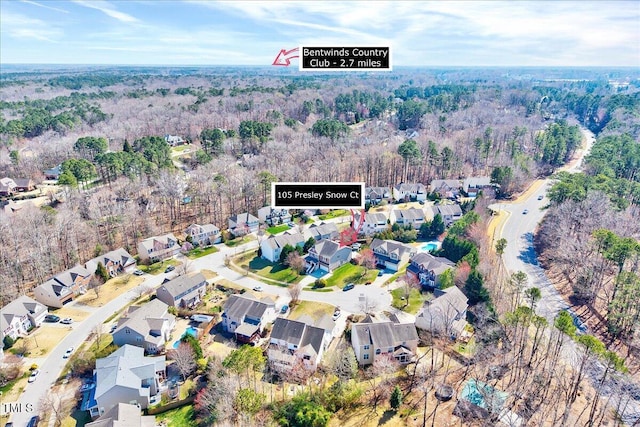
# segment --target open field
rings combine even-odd
[[[137,268],[146,273],[156,275],[163,273],[166,268],[170,265],[177,266],[181,265],[182,263],[175,259],[171,258],[166,260],[157,262],[149,265],[139,264]]]
[[[186,256],[190,259],[196,259],[219,251],[216,247],[212,246],[205,248],[200,248],[200,247],[192,249]]]
[[[100,289],[99,296],[96,298],[96,294],[93,290],[89,290],[86,294],[79,297],[77,301],[93,307],[99,307],[112,300],[119,295],[132,289],[139,285],[143,281],[143,277],[127,274],[108,280]]]
[[[292,283],[298,283],[302,278],[302,276],[296,273],[286,266],[279,263],[272,263],[264,259],[257,256],[257,252],[254,251],[244,254],[234,260],[234,261],[241,269],[249,269],[249,271],[263,278],[279,282]]]
[[[326,314],[330,316],[333,314],[335,308],[333,305],[324,303],[307,301],[301,301],[292,309],[288,319],[295,320],[304,315],[307,315],[317,320]]]
[[[348,283],[361,284],[368,282],[373,282],[377,276],[379,270],[375,269],[371,269],[365,273],[365,267],[354,265],[350,263],[347,263],[333,271],[332,275],[326,280],[328,286],[336,286],[340,288]]]
[[[405,292],[404,286],[399,288],[398,288],[391,291],[392,297],[393,297],[392,306],[396,308],[415,315],[425,301],[425,297],[419,290],[415,288],[410,288],[408,302],[405,298]]]

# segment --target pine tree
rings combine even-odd
[[[396,385],[393,390],[390,397],[390,405],[393,410],[396,411],[398,410],[402,403],[402,392],[399,386],[397,385]]]
[[[102,262],[98,262],[97,269],[96,267],[95,275],[100,278],[103,282],[106,282],[109,278],[109,274]]]

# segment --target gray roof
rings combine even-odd
[[[205,287],[207,282],[205,277],[202,273],[198,273],[194,275],[183,275],[168,281],[161,285],[165,290],[174,297],[181,294],[186,291],[204,282]]]
[[[421,252],[414,255],[410,260],[411,264],[414,264],[427,270],[433,270],[437,275],[452,267],[456,264],[446,258],[442,257],[436,257],[428,253]]]
[[[441,205],[433,206],[433,211],[435,216],[438,212],[441,216],[462,216],[462,210],[459,204],[447,204],[445,205]]]
[[[106,266],[109,261],[120,263],[121,266],[125,267],[136,263],[135,259],[123,248],[120,248],[113,251],[111,251],[90,260],[85,264],[85,268],[91,273],[95,273],[97,266],[99,262]]]
[[[291,320],[278,317],[274,323],[271,333],[271,338],[285,341],[290,344],[297,345],[299,349],[308,345],[317,353],[319,352],[323,342],[324,336],[324,329],[309,325],[299,321]]]
[[[143,348],[130,345],[124,345],[107,357],[96,360],[96,387],[95,396],[96,400],[114,387],[118,386],[127,388],[143,390],[141,383],[143,379],[154,378],[157,371],[164,370],[166,365],[166,360],[165,356],[145,357]]]
[[[425,220],[425,215],[423,209],[413,208],[407,209],[399,209],[393,210],[397,218],[401,218],[404,220],[413,220],[420,219]]]
[[[466,193],[468,191],[469,187],[473,187],[478,188],[491,186],[491,178],[487,176],[483,176],[481,177],[470,177],[466,178],[463,182],[463,189]]]
[[[115,332],[127,327],[143,335],[147,340],[152,341],[156,339],[149,334],[153,330],[160,330],[165,322],[174,322],[176,317],[168,313],[168,305],[158,299],[154,299],[140,306],[130,306],[126,314],[123,315],[118,322],[118,326]]]
[[[390,197],[391,193],[389,187],[365,187],[365,196],[368,198],[377,198]]]
[[[398,259],[402,258],[406,254],[410,254],[416,250],[412,247],[395,241],[389,240],[382,240],[376,238],[371,242],[370,247],[375,254],[376,250],[383,251],[387,254],[391,254],[394,253],[398,255]]]
[[[426,303],[428,305],[433,308],[438,306],[440,307],[451,306],[455,308],[458,312],[462,312],[466,310],[468,306],[468,299],[464,293],[456,286],[453,286],[442,290],[436,290],[435,298]]]
[[[118,403],[118,404],[98,418],[96,421],[86,424],[85,427],[155,427],[156,425],[154,416],[143,416],[138,406],[126,403]]]
[[[414,324],[410,323],[406,324],[389,322],[380,322],[378,323],[368,323],[354,324],[352,327],[352,333],[356,333],[361,344],[368,344],[372,345],[376,348],[381,348],[394,347],[408,341],[418,340],[418,335]]]
[[[239,319],[244,320],[245,316],[256,318],[262,318],[264,313],[271,304],[269,304],[257,300],[252,297],[243,295],[231,295],[224,305],[224,313],[226,317],[233,319]]]
[[[461,186],[460,180],[455,180],[447,179],[443,180],[441,179],[437,179],[432,181],[430,185],[431,191],[435,191],[443,189],[446,190],[458,190]]]
[[[63,285],[69,287],[73,286],[77,277],[79,276],[83,278],[89,277],[92,273],[85,268],[79,265],[77,265],[67,270],[53,277],[53,279]]]
[[[199,234],[208,232],[212,232],[216,233],[220,231],[218,227],[216,225],[212,224],[204,224],[200,225],[194,223],[187,227],[187,233],[190,229],[195,228]]]
[[[295,247],[303,244],[304,242],[304,235],[297,233],[292,233],[286,232],[282,234],[275,236],[270,236],[265,242],[275,249],[278,248],[284,248],[288,244]]]
[[[312,224],[305,232],[305,241],[311,236],[317,240],[322,236],[324,236],[338,233],[338,230],[336,224],[331,222],[327,223],[323,222],[319,224]]]
[[[0,309],[0,333],[9,327],[14,317],[18,317],[18,318],[26,316],[30,314],[35,317],[42,313],[47,311],[47,307],[40,303],[25,295],[22,295],[16,299]]]
[[[249,213],[245,212],[246,213],[242,213],[235,215],[233,215],[228,219],[237,225],[241,224],[252,223],[258,222],[258,218]]]
[[[174,245],[177,245],[177,240],[173,233],[169,233],[164,235],[151,237],[144,240],[139,243],[147,250],[154,248],[154,242],[157,241],[163,244],[167,244],[171,241],[174,242]]]
[[[426,193],[427,191],[425,186],[421,183],[401,183],[395,186],[396,190],[407,193]]]
[[[308,346],[314,350],[317,355],[319,353],[323,343],[325,330],[314,326],[306,325],[302,339],[299,348],[304,350],[304,347]]]

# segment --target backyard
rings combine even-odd
[[[186,405],[182,407],[170,410],[162,414],[156,415],[156,421],[158,422],[165,421],[168,427],[193,427],[195,424],[195,414],[193,405]]]
[[[392,304],[393,307],[415,315],[418,311],[426,299],[424,295],[418,289],[413,287],[409,289],[409,297],[407,301],[406,296],[406,288],[403,286],[391,291],[393,299]]]
[[[342,287],[348,283],[361,284],[369,282],[373,282],[376,278],[378,273],[378,269],[371,269],[365,272],[365,267],[355,265],[350,263],[347,263],[333,271],[332,275],[326,280],[328,287],[333,286]]]

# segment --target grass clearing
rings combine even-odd
[[[186,405],[182,407],[170,410],[162,414],[156,416],[156,422],[166,421],[166,425],[169,427],[193,427],[195,424],[195,413],[193,405]]]
[[[317,217],[321,220],[325,220],[338,217],[344,216],[349,214],[347,210],[341,209],[334,209],[336,210],[331,210],[329,213],[320,215]]]
[[[52,309],[48,312],[58,316],[62,319],[68,317],[72,318],[75,321],[81,321],[88,317],[90,313],[82,309],[71,306],[63,306],[62,308],[56,309]],[[47,323],[43,323],[43,326],[48,324]],[[78,302],[79,298],[76,299]],[[95,296],[95,294],[92,295]]]
[[[14,380],[9,382],[0,388],[0,392],[2,392],[2,402],[13,402],[17,401],[25,387],[28,383],[27,381],[30,374],[27,367],[22,367],[26,370],[23,374]]]
[[[48,355],[69,333],[71,328],[67,326],[59,324],[53,324],[43,323],[40,327],[35,330],[29,335],[20,339],[14,346],[14,348],[20,348],[22,344],[21,341],[25,343],[27,351],[29,352],[30,357],[42,357]]]
[[[217,273],[211,270],[210,270],[205,269],[200,271],[203,275],[208,281],[213,279],[217,277],[218,275]]]
[[[282,225],[274,226],[270,227],[266,229],[267,233],[274,235],[279,233],[290,229],[290,227],[286,224],[280,224]]]
[[[255,237],[251,235],[246,235],[246,236],[234,238],[234,239],[226,241],[225,244],[229,247],[233,247],[241,245],[245,243],[247,243],[253,240],[255,240]]]
[[[334,312],[335,308],[333,305],[325,303],[308,301],[301,301],[290,311],[289,319],[294,320],[299,318],[304,315],[308,315],[309,316],[316,320],[320,319],[324,314],[331,316]]]
[[[79,302],[94,307],[101,307],[118,296],[138,286],[144,280],[142,277],[129,274],[122,275],[109,280],[103,285],[100,287],[100,291],[97,298],[96,293],[92,290],[89,290],[86,294],[82,295],[76,299]]]
[[[284,265],[279,263],[272,263],[264,259],[257,256],[257,252],[253,251],[248,254],[250,255],[245,254],[236,259],[235,262],[241,269],[248,269],[253,273],[270,280],[288,283],[298,283],[303,277]]]
[[[195,248],[188,252],[187,257],[187,258],[191,259],[195,259],[214,253],[219,252],[219,251],[216,247],[212,246],[204,248],[199,247]]]
[[[333,271],[332,275],[326,281],[328,286],[335,286],[341,288],[347,283],[362,284],[369,282],[373,282],[377,276],[379,270],[373,269],[366,272],[364,267],[355,265],[350,263],[347,263]]]
[[[83,426],[91,422],[91,418],[88,411],[74,410],[72,414],[63,419],[62,422],[61,427],[78,427]]]
[[[176,267],[182,264],[180,261],[171,258],[166,260],[157,262],[149,265],[142,264],[138,265],[138,269],[148,274],[157,275],[163,273],[166,268],[170,265],[176,266]]]
[[[406,292],[404,285],[403,287],[398,288],[391,291],[392,297],[393,297],[392,306],[396,308],[404,311],[411,314],[416,314],[426,299],[424,295],[416,288],[410,288],[409,293],[409,298],[404,300]]]

